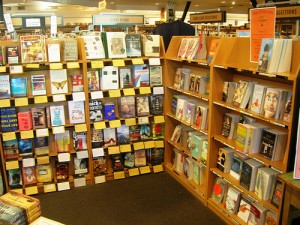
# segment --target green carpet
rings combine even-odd
[[[225,225],[223,221],[205,206],[179,183],[166,173],[161,173],[157,174],[150,174],[108,182],[106,183],[77,188],[66,191],[43,194],[35,196],[41,200],[42,215],[46,217],[68,225],[202,225]]]

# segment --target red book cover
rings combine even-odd
[[[23,167],[22,170],[23,179],[24,185],[36,184],[37,183],[35,167],[33,166],[31,167]]]
[[[83,75],[79,74],[77,75],[72,75],[72,84],[73,92],[79,92],[83,91],[83,86],[84,82],[83,79]]]
[[[32,116],[31,112],[27,111],[28,112],[20,112],[17,114],[18,118],[18,122],[19,130],[31,130],[32,128],[33,123],[32,122]]]

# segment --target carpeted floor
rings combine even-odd
[[[92,185],[73,189],[67,191],[43,194],[35,196],[41,200],[42,215],[46,217],[68,225],[203,225],[225,225],[223,221],[205,206],[167,173],[161,173],[157,174],[150,174],[108,182],[103,184]]]

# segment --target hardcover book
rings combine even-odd
[[[142,65],[133,65],[133,81],[134,87],[143,87],[150,86],[149,64],[144,64]]]
[[[123,158],[121,154],[114,154],[116,155],[111,155],[112,167],[114,172],[119,171],[123,171],[124,167],[124,165]]]
[[[25,112],[19,112],[17,113],[18,121],[19,130],[31,130],[33,126],[32,119],[32,113],[29,111]]]
[[[217,162],[217,168],[221,170],[221,171],[225,173],[229,173],[231,169],[233,154],[234,156],[234,150],[229,147],[221,147],[223,148],[219,148],[219,150]]]
[[[136,167],[145,166],[147,161],[146,160],[146,152],[143,148],[143,150],[138,150],[134,151],[134,159],[135,165]]]
[[[50,108],[51,125],[52,126],[60,126],[65,125],[65,115],[64,106],[62,105],[51,105]]]
[[[84,40],[84,46],[86,54],[86,59],[100,59],[105,58],[105,53],[104,48],[101,37],[99,36],[84,36],[82,37]]]
[[[48,61],[51,62],[59,62],[61,61],[60,52],[60,44],[56,43],[51,43],[53,44],[49,44],[47,45],[48,51]]]
[[[240,181],[240,185],[244,187],[248,190],[250,191],[254,191],[256,179],[258,168],[263,167],[264,165],[264,164],[254,159],[249,159],[245,160],[242,166],[241,176]]]
[[[29,166],[31,167],[22,167],[22,171],[23,181],[25,186],[27,185],[36,184],[37,182],[36,175],[36,171],[34,166]]]
[[[18,142],[16,138],[15,140],[5,141],[3,141],[3,148],[4,158],[7,159],[17,159],[19,155],[18,144]]]
[[[39,35],[28,35],[24,36],[20,36],[20,40],[21,52],[22,63],[30,63],[43,62],[47,61],[46,49],[45,42],[45,36]]]
[[[150,82],[150,86],[161,86],[163,82],[162,81],[162,66],[150,66],[149,70]]]
[[[163,95],[151,95],[149,101],[150,99],[150,111],[152,115],[161,115],[163,112]]]
[[[154,141],[156,139],[163,139],[164,137],[164,123],[152,123],[152,133]]]
[[[49,153],[49,146],[48,137],[35,137],[34,140],[34,151],[37,156],[44,155],[48,155]]]
[[[126,34],[125,38],[126,48],[127,57],[141,57],[141,35],[139,34]]]
[[[32,155],[33,153],[33,148],[32,139],[20,139],[18,140],[19,156],[25,156]]]
[[[235,114],[229,113],[225,113],[223,119],[223,121],[221,135],[228,138],[229,139],[235,139],[236,136],[237,126],[240,119],[240,116]]]
[[[122,155],[123,157],[124,166],[128,168],[133,168],[135,165],[135,156],[134,152],[127,152],[129,153],[125,153]]]
[[[129,144],[130,142],[129,131],[129,127],[125,125],[121,125],[123,126],[117,128],[117,140],[118,144]]]
[[[246,108],[247,105],[250,100],[250,97],[253,92],[254,83],[249,81],[240,80],[238,83],[238,84],[233,97],[233,105],[240,108]]]
[[[160,35],[143,35],[142,38],[143,50],[143,54],[144,56],[153,57],[159,57],[160,55]]]
[[[6,60],[7,64],[18,64],[19,62],[19,50],[18,46],[6,46]]]
[[[211,43],[208,55],[207,61],[210,63],[212,62],[214,56],[217,49],[217,47],[219,43],[219,39],[213,39],[211,42]]]
[[[18,122],[17,117],[16,108],[12,107],[10,108],[0,108],[1,124],[2,132],[5,132],[18,130]]]
[[[132,88],[133,86],[133,85],[132,68],[128,66],[129,67],[119,67],[120,84],[120,88]]]
[[[11,78],[10,82],[11,88],[11,95],[14,97],[26,97],[28,93],[27,92],[28,89],[27,84],[27,77],[21,77],[17,78]]]
[[[279,208],[283,197],[283,184],[281,180],[277,179],[276,178],[276,182],[273,194],[271,198],[271,203],[277,208]]]
[[[46,80],[45,75],[32,75],[31,78],[31,83],[32,95],[36,96],[39,95],[46,95]]]
[[[106,128],[104,129],[103,129],[104,145],[105,147],[112,146],[116,145],[117,144],[116,133],[115,128]]]
[[[249,217],[248,222],[249,225],[263,225],[265,220],[267,209],[263,206],[260,204],[256,202],[252,202],[250,206],[250,213]]]
[[[136,98],[136,106],[137,116],[146,116],[150,114],[150,111],[149,100],[148,96],[139,96],[137,97]]]
[[[56,168],[56,178],[58,182],[60,181],[67,180],[69,177],[69,163],[67,162],[56,162],[55,166]]]
[[[87,148],[87,133],[85,132],[77,132],[73,131],[73,142],[74,148],[76,151],[80,151],[88,149]]]
[[[92,122],[102,121],[103,119],[103,113],[102,102],[99,100],[90,100],[89,103],[90,120]]]
[[[34,129],[41,128],[46,128],[47,126],[46,115],[45,108],[31,108],[32,118],[33,127]]]
[[[64,94],[68,93],[68,86],[67,73],[66,69],[61,69],[59,70],[50,70],[51,91],[52,94]]]
[[[279,225],[279,221],[278,216],[274,213],[271,211],[269,209],[266,213],[265,221],[264,225]]]
[[[114,120],[116,117],[115,109],[115,105],[114,102],[107,102],[105,103],[104,104],[104,118],[107,120]]]
[[[83,75],[81,74],[75,74],[77,75],[72,75],[72,91],[75,92],[80,92],[84,91],[84,86]]]
[[[229,213],[236,214],[239,208],[239,205],[241,196],[241,192],[236,189],[232,187],[229,187],[227,192],[225,206]]]
[[[255,84],[254,86],[252,98],[250,106],[251,111],[255,112],[256,113],[261,114],[263,112],[263,108],[265,95],[267,88],[267,86],[259,84]]]
[[[23,183],[22,178],[21,172],[21,168],[16,168],[18,169],[11,169],[7,171],[8,175],[8,180],[9,188],[12,189],[17,189],[22,188]]]
[[[70,136],[70,131],[66,129],[64,133],[56,134],[54,134],[54,148],[57,153],[68,152],[70,151],[70,141],[71,143]]]
[[[227,103],[232,103],[235,91],[236,87],[237,89],[237,84],[238,83],[234,82],[225,81],[223,87],[222,97],[222,101],[229,102]]]
[[[92,148],[98,148],[102,147],[104,142],[103,131],[101,130],[97,130],[93,128],[91,130],[91,136]]]
[[[68,106],[69,118],[69,122],[72,124],[85,123],[85,116],[84,101],[68,101]]]
[[[63,60],[66,61],[77,61],[78,59],[78,49],[77,40],[75,39],[73,40],[65,40],[62,42],[63,48]]]
[[[130,141],[139,141],[141,139],[140,134],[140,127],[138,125],[134,125],[129,127],[130,137]]]
[[[214,183],[211,198],[218,204],[222,202],[227,189],[227,182],[220,177],[216,177]]]
[[[10,84],[9,75],[1,75],[0,78],[0,99],[5,98],[10,98],[11,94],[10,88]]]
[[[123,32],[106,32],[107,43],[108,49],[108,57],[111,58],[125,58],[127,57],[126,50],[125,35],[127,35]]]
[[[100,84],[99,75],[99,71],[95,70],[91,71],[87,71],[88,86],[88,90],[91,91],[96,91],[100,90]]]
[[[152,166],[159,165],[163,163],[164,161],[164,148],[154,148],[150,150],[151,152],[151,160],[150,162]]]
[[[151,128],[150,124],[142,124],[144,125],[139,125],[140,127],[140,139],[143,140],[147,140],[152,139]]]
[[[251,200],[243,196],[241,198],[239,209],[237,215],[240,218],[246,223],[247,223],[249,218],[251,205]]]
[[[136,116],[135,111],[135,97],[133,96],[124,96],[119,98],[119,104],[120,116],[123,118],[131,118]]]
[[[36,166],[36,170],[37,182],[40,183],[51,182],[52,180],[53,175],[52,172],[52,168],[51,164],[39,164],[37,165]]]
[[[78,159],[80,158],[74,157],[74,171],[75,175],[79,175],[88,173],[88,158]]]
[[[107,161],[105,156],[100,156],[96,158],[93,158],[93,170],[94,176],[99,176],[104,175],[107,171]]]
[[[101,90],[112,90],[119,89],[119,74],[118,76],[119,71],[118,67],[112,66],[104,66],[101,70],[100,80],[100,84]]]
[[[255,193],[258,197],[260,199],[264,201],[270,200],[272,196],[274,188],[275,188],[276,181],[276,177],[278,173],[278,172],[268,167],[260,167],[258,170],[256,178],[255,189],[254,188]]]

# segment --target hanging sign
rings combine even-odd
[[[93,25],[104,25],[102,26],[109,25],[124,25],[129,26],[141,24],[141,25],[144,24],[144,16],[142,15],[134,15],[116,14],[101,14],[99,15],[93,15]]]
[[[226,22],[226,11],[219,11],[215,12],[203,13],[190,14],[190,22],[191,24],[200,23],[213,23],[222,22]]]

